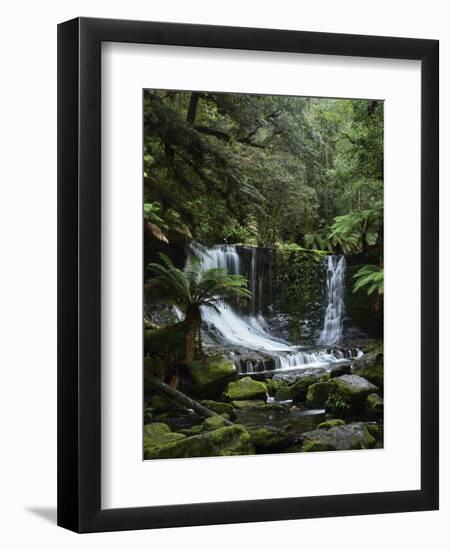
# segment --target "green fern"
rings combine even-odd
[[[384,268],[374,265],[365,265],[356,272],[353,276],[356,281],[353,290],[354,293],[360,290],[365,290],[369,296],[375,292],[380,295],[382,295],[384,291]]]

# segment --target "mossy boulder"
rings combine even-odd
[[[266,400],[267,396],[267,390],[266,385],[262,382],[254,380],[249,377],[245,377],[235,382],[230,382],[224,394],[224,398],[229,401],[256,400]]]
[[[364,423],[358,422],[354,423],[332,427],[328,429],[318,429],[308,432],[302,434],[303,444],[302,450],[305,452],[320,451],[354,450],[361,449],[370,449],[374,448],[376,444],[376,440],[368,431]]]
[[[317,429],[329,429],[337,426],[341,426],[345,425],[345,422],[341,419],[331,419],[320,423],[317,427]]]
[[[345,375],[332,379],[329,383],[331,387],[325,404],[326,410],[332,414],[340,416],[347,416],[362,413],[364,409],[366,400],[369,395],[378,391],[378,388],[366,379],[356,375]]]
[[[201,400],[201,404],[208,409],[220,415],[228,415],[229,419],[233,421],[236,417],[236,414],[231,404],[218,401],[208,400]]]
[[[377,447],[382,449],[383,445],[384,433],[383,425],[372,422],[374,423],[369,422],[371,423],[366,423],[366,428],[373,437],[374,437],[377,442]]]
[[[155,422],[155,423],[146,424],[144,427],[144,458],[150,458],[152,454],[156,453],[167,444],[184,439],[186,436],[180,433],[171,432],[170,428],[167,424]]]
[[[192,363],[189,368],[190,374],[193,381],[194,391],[197,395],[206,399],[213,399],[219,397],[230,382],[237,379],[237,370],[234,363],[221,356],[212,356],[200,361],[196,361]]]
[[[384,403],[382,398],[378,394],[374,393],[366,397],[365,411],[369,419],[379,419],[383,417],[384,409]]]
[[[305,402],[309,387],[314,384],[319,382],[319,377],[316,375],[309,375],[301,378],[292,385],[289,390],[292,399],[296,402]]]
[[[254,454],[254,448],[251,442],[250,436],[246,429],[240,425],[234,425],[201,433],[201,434],[173,441],[155,448],[146,449],[145,458],[150,459],[175,458],[203,457],[220,456],[245,455]]]
[[[153,409],[155,413],[159,413],[172,412],[176,408],[173,402],[170,401],[162,395],[156,394],[148,397],[148,406]]]
[[[384,386],[384,377],[383,356],[379,354],[373,361],[360,363],[356,361],[353,367],[353,373],[364,378],[376,386],[382,391]]]
[[[333,389],[333,385],[329,382],[318,382],[309,386],[307,392],[305,402],[307,407],[312,408],[323,408],[332,389]]]
[[[288,388],[289,384],[283,380],[279,380],[271,378],[266,378],[264,382],[267,388],[267,392],[269,396],[276,396],[277,391]]]
[[[144,328],[144,351],[146,356],[164,358],[171,358],[175,362],[184,360],[186,347],[186,338],[187,328],[185,322],[180,322],[160,328]]]
[[[225,420],[226,419],[220,416],[213,416],[205,419],[202,426],[203,431],[209,431],[224,427],[227,425]]]
[[[329,378],[335,378],[341,376],[345,374],[350,374],[351,370],[351,366],[350,363],[343,363],[332,367],[329,372]]]
[[[255,430],[250,430],[250,437],[256,452],[263,454],[281,452],[286,448],[294,443],[295,438],[293,433],[288,432],[267,427],[263,427]]]

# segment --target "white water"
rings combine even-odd
[[[220,313],[209,308],[202,308],[202,318],[208,329],[222,344],[241,347],[256,351],[265,352],[274,357],[277,370],[289,370],[319,366],[321,367],[345,360],[344,354],[338,350],[301,351],[300,346],[293,346],[288,342],[271,334],[269,328],[261,314],[255,315],[245,315],[231,307],[218,305]],[[199,259],[202,271],[213,268],[225,268],[230,274],[241,274],[241,262],[235,246],[229,245],[216,246],[208,249],[197,244],[191,247],[191,251]],[[250,288],[254,293],[256,289],[256,263],[255,254],[252,253],[250,268]],[[252,310],[255,311],[254,302]]]
[[[344,255],[339,257],[331,255],[327,257],[327,267],[326,308],[323,327],[318,342],[319,345],[331,345],[339,342],[342,336],[343,324],[343,320],[345,312],[344,298],[345,286],[345,275],[346,263]]]

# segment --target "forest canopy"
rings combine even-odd
[[[318,98],[146,90],[144,95],[144,216],[154,236],[167,243],[171,234],[185,235],[207,245],[226,242],[271,246],[295,244],[305,248],[328,250],[340,253],[364,253],[369,249],[376,249],[376,263],[382,264],[383,174],[383,102],[375,100]]]

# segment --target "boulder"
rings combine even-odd
[[[288,432],[267,427],[263,427],[258,429],[250,430],[250,437],[256,452],[262,454],[282,452],[283,449],[294,443],[295,439],[294,435]]]
[[[225,399],[229,401],[254,400],[260,400],[258,399],[266,400],[267,396],[267,390],[266,385],[262,382],[256,381],[249,377],[245,377],[235,382],[230,382],[224,394]]]
[[[182,440],[186,437],[184,434],[171,432],[170,428],[167,424],[155,422],[157,423],[152,423],[144,425],[144,458],[150,458],[152,454],[157,452],[166,445],[176,441]]]
[[[349,363],[343,363],[332,367],[329,372],[329,377],[331,378],[335,378],[346,374],[350,374],[351,370],[351,364]]]
[[[310,432],[307,432],[302,435],[303,443],[302,449],[304,452],[321,451],[353,450],[360,449],[371,449],[375,447],[376,441],[374,437],[368,431],[364,423],[359,422],[338,426],[332,427],[328,429],[317,429]]]
[[[271,396],[275,396],[277,391],[278,391],[284,388],[288,388],[289,384],[283,380],[279,380],[271,378],[265,378],[264,382],[267,388],[268,395]]]
[[[383,446],[384,435],[383,430],[383,426],[382,424],[378,424],[374,422],[369,422],[365,424],[366,428],[369,432],[375,439],[377,443],[377,448],[382,448]]]
[[[312,408],[321,408],[325,407],[325,403],[333,387],[332,382],[318,382],[309,386],[308,388],[305,402],[307,407]]]
[[[189,368],[190,374],[193,381],[194,391],[197,395],[206,399],[213,399],[219,397],[230,382],[237,379],[238,374],[235,366],[233,362],[220,356],[214,356],[206,358],[202,361],[196,361],[191,364]]]
[[[206,408],[220,415],[228,415],[230,420],[233,420],[237,417],[231,404],[218,401],[208,400],[201,400],[200,403]]]
[[[366,399],[369,395],[378,391],[378,388],[366,379],[356,375],[345,375],[332,379],[329,383],[331,387],[325,403],[326,411],[338,416],[345,416],[363,413]]]
[[[384,385],[384,364],[383,347],[375,343],[368,353],[354,363],[352,369],[353,373],[365,378],[378,387],[382,392]]]
[[[205,431],[209,431],[224,427],[226,426],[225,420],[223,417],[219,416],[213,416],[205,419],[202,426],[202,430]]]
[[[266,407],[266,402],[262,400],[244,400],[240,401],[232,401],[231,404],[232,407],[237,410],[258,409],[265,409]]]
[[[254,454],[254,448],[251,442],[249,433],[242,425],[232,425],[234,426],[224,427],[189,437],[185,437],[154,447],[147,447],[145,450],[145,458],[150,459],[175,458],[204,457],[242,455]]]
[[[341,419],[331,419],[320,423],[317,427],[317,429],[329,429],[333,427],[346,425],[345,424],[345,422]]]
[[[379,419],[383,417],[384,409],[384,404],[383,399],[378,394],[374,393],[366,397],[365,411],[369,419]]]
[[[302,377],[291,386],[289,390],[292,399],[296,402],[304,402],[306,398],[308,392],[308,388],[314,384],[319,382],[319,376],[311,374],[306,376]]]

